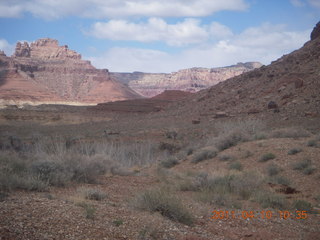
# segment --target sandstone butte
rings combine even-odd
[[[116,73],[112,72],[110,73],[112,77],[127,85],[135,91],[146,97],[153,97],[167,90],[177,90],[191,92],[197,92],[217,84],[227,79],[237,76],[241,74],[261,67],[263,65],[258,62],[248,62],[246,63],[239,63],[235,65],[225,67],[213,68],[202,68],[196,67],[187,69],[183,69],[176,72],[168,73],[145,73],[141,72],[125,73]]]
[[[1,50],[0,55],[0,100],[1,105],[26,103],[33,104],[45,103],[68,104],[95,104],[103,102],[140,98],[141,96],[125,85],[111,78],[109,72],[105,69],[99,70],[92,66],[90,61],[81,60],[81,55],[65,46],[59,46],[58,41],[44,37],[30,44],[26,42],[22,43],[18,42],[15,49],[13,56],[7,57]]]

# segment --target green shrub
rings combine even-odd
[[[97,189],[89,188],[85,188],[87,189],[83,189],[82,192],[85,198],[86,199],[100,201],[106,198],[106,194],[103,192]]]
[[[272,130],[271,137],[278,138],[294,138],[309,137],[310,135],[311,134],[307,131],[303,129],[295,128],[282,128],[284,129],[278,129],[273,131]]]
[[[220,151],[222,151],[229,148],[237,145],[238,143],[243,142],[248,140],[248,139],[243,133],[239,132],[234,132],[228,135],[224,136],[223,136],[219,138],[217,143],[216,144],[217,149]]]
[[[278,166],[274,164],[270,164],[267,168],[267,172],[269,176],[273,176],[278,174],[281,170]]]
[[[273,176],[273,177],[269,179],[269,182],[273,183],[278,184],[289,186],[290,186],[291,183],[289,179],[288,179],[283,176]]]
[[[303,170],[309,167],[310,167],[311,163],[311,160],[307,159],[304,159],[304,160],[297,162],[293,165],[293,170]]]
[[[205,149],[201,150],[201,151],[194,154],[192,159],[191,162],[194,163],[199,163],[199,162],[213,158],[217,155],[217,152],[214,150],[206,149]]]
[[[302,149],[298,148],[292,148],[294,149],[290,149],[288,152],[288,155],[294,155],[298,153],[302,152]]]
[[[295,200],[293,203],[293,208],[297,210],[304,211],[308,211],[308,212],[312,211],[313,207],[312,209],[312,204],[304,200]]]
[[[92,219],[94,219],[96,210],[94,206],[85,202],[81,202],[77,204],[79,206],[83,208],[85,212],[85,217],[88,219],[94,220]]]
[[[140,209],[145,210],[152,212],[158,212],[162,215],[170,219],[184,224],[189,225],[193,224],[194,220],[190,212],[186,209],[184,207],[179,199],[167,190],[158,188],[156,189],[152,189],[145,192],[137,196],[135,206]]]
[[[114,220],[112,223],[116,226],[118,227],[124,224],[123,220],[119,219],[118,220]]]
[[[267,153],[263,155],[259,160],[259,162],[265,162],[276,158],[276,156],[272,153]]]
[[[243,168],[242,164],[239,162],[234,162],[229,165],[229,169],[232,169],[241,171]]]
[[[304,175],[311,175],[313,173],[315,173],[313,172],[317,169],[314,167],[310,166],[308,167],[307,167],[304,169],[302,171]]]
[[[234,157],[229,155],[220,155],[219,158],[220,161],[229,161],[234,159]]]
[[[174,158],[169,158],[169,159],[161,161],[160,164],[162,167],[167,168],[171,168],[178,164],[178,160]]]
[[[284,196],[283,196],[279,194],[275,194],[270,192],[265,191],[261,191],[257,193],[254,199],[256,202],[260,203],[260,204],[263,208],[267,208],[282,209],[286,208],[287,204],[288,204]]]
[[[307,142],[307,146],[312,147],[317,147],[318,145],[316,140],[310,140]]]

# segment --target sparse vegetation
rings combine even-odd
[[[275,194],[267,191],[260,191],[255,195],[254,200],[257,202],[264,208],[285,209],[288,205],[288,203],[285,198],[285,197],[279,194]]]
[[[304,200],[295,200],[293,203],[292,207],[294,207],[292,208],[298,210],[302,211],[306,211],[311,212],[313,208],[312,209],[312,204]]]
[[[137,196],[135,200],[135,206],[142,210],[146,210],[152,212],[158,212],[162,215],[172,220],[188,225],[193,225],[194,219],[190,212],[184,207],[179,199],[167,190],[160,188],[155,188],[157,189],[152,189],[145,192]]]
[[[316,140],[310,140],[307,142],[307,146],[310,147],[318,147],[318,145]]]
[[[303,170],[311,166],[311,160],[309,159],[304,159],[304,160],[297,162],[293,165],[293,169],[296,170]]]
[[[234,157],[230,155],[220,155],[219,158],[220,161],[229,161],[234,159]]]
[[[281,170],[278,166],[274,164],[270,164],[269,166],[268,164],[267,171],[268,175],[270,176],[274,176],[278,174]]]
[[[308,167],[307,167],[304,169],[302,171],[304,175],[310,175],[314,173],[316,169],[315,167],[310,166]]]
[[[179,163],[178,160],[173,157],[171,157],[167,159],[160,162],[160,165],[165,168],[171,168],[178,164]]]
[[[310,135],[311,134],[307,131],[303,129],[297,128],[285,128],[281,129],[278,129],[271,132],[270,136],[274,138],[296,138],[309,137]]]
[[[294,155],[298,153],[302,152],[302,149],[298,148],[293,148],[288,151],[288,155]]]
[[[114,220],[113,223],[114,225],[118,227],[124,224],[124,223],[122,219],[116,219],[118,220]]]
[[[291,183],[289,179],[283,176],[274,176],[270,178],[269,177],[269,182],[273,183],[278,184],[289,186],[290,186]]]
[[[100,201],[106,198],[107,197],[105,193],[100,190],[91,188],[84,188],[86,189],[82,189],[81,192],[84,195],[85,199],[92,200]]]
[[[221,151],[222,151],[231,147],[235,146],[239,143],[245,141],[249,140],[248,139],[243,133],[239,132],[234,132],[225,136],[223,136],[219,138],[217,143],[216,144],[218,150]]]
[[[94,206],[85,202],[80,202],[78,203],[77,204],[77,205],[83,208],[85,212],[85,217],[88,219],[94,220],[92,219],[94,219],[96,210]]]
[[[271,153],[267,153],[263,155],[262,155],[260,159],[259,158],[259,162],[265,162],[276,158],[275,154]]]
[[[213,158],[217,155],[217,152],[213,149],[204,149],[200,150],[201,151],[195,153],[192,158],[191,162],[194,163],[199,163],[199,162]]]
[[[239,162],[233,162],[229,165],[229,169],[232,170],[236,170],[241,171],[243,168],[242,164]]]

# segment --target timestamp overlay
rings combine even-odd
[[[268,210],[255,211],[247,210],[230,210],[232,211],[224,210],[214,210],[211,212],[210,219],[212,220],[243,219],[243,220],[254,219],[283,219],[285,220],[290,219],[303,220],[308,218],[308,212],[306,211],[297,210],[293,211],[281,210],[272,210],[274,211]]]

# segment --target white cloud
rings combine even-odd
[[[179,46],[190,44],[203,42],[207,39],[209,34],[204,28],[200,26],[200,22],[195,19],[185,19],[184,21],[173,24],[167,24],[163,19],[157,18],[151,18],[145,23],[131,23],[124,20],[111,20],[107,22],[98,22],[93,25],[90,35],[91,34],[96,37],[101,38],[115,40],[130,40],[142,42],[163,41],[167,43],[168,45]]]
[[[216,67],[230,65],[240,62],[253,61],[259,61],[264,64],[268,64],[272,61],[302,46],[309,38],[309,34],[311,30],[296,32],[288,31],[284,25],[278,25],[264,24],[258,27],[249,28],[238,34],[227,33],[225,38],[214,42],[208,42],[194,46],[191,48],[185,49],[178,53],[169,53],[145,49],[123,48],[113,48],[101,55],[91,59],[93,64],[100,68],[107,68],[111,71],[130,72],[134,71],[153,72],[170,72],[185,68],[196,67]]]
[[[53,19],[72,15],[76,16],[92,18],[108,18],[136,16],[159,17],[194,17],[207,16],[217,12],[225,10],[236,11],[241,11],[248,8],[248,6],[244,0],[187,0],[104,0],[45,0],[2,0],[0,4],[0,17],[17,17],[27,12],[39,17],[47,19]]]
[[[8,43],[7,40],[3,39],[0,39],[0,50],[4,51],[7,56],[11,56],[14,50],[14,46]]]
[[[308,0],[309,4],[314,7],[319,8],[320,8],[320,0]]]
[[[290,0],[291,4],[296,7],[301,7],[305,6],[305,3],[303,1],[299,0]]]

